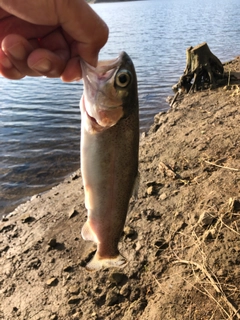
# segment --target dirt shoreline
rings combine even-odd
[[[221,88],[210,91],[205,91],[186,96],[181,102],[176,102],[169,111],[156,115],[154,122],[147,134],[141,138],[140,149],[140,163],[141,181],[138,201],[131,201],[125,229],[120,245],[120,250],[130,263],[123,269],[104,270],[94,273],[87,272],[84,267],[86,263],[91,257],[95,249],[94,244],[81,240],[80,231],[86,217],[83,190],[79,171],[74,173],[63,182],[45,193],[34,196],[30,200],[16,208],[0,225],[0,319],[9,320],[48,320],[88,319],[103,320],[117,319],[136,320],[236,319],[240,318],[240,139],[240,123],[239,106],[240,98],[240,80],[227,89]],[[226,67],[240,79],[240,57]]]

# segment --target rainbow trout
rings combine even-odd
[[[94,241],[97,245],[97,250],[92,260],[87,264],[86,268],[91,271],[98,270],[104,267],[122,267],[126,265],[126,259],[119,253],[118,245],[124,226],[128,209],[129,201],[133,193],[137,193],[138,175],[139,124],[137,81],[134,66],[130,58],[126,53],[122,52],[117,59],[99,62],[96,69],[85,62],[81,61],[84,89],[80,104],[81,112],[81,167],[85,196],[85,205],[88,211],[88,218],[82,229],[81,233],[84,240]]]

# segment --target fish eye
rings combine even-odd
[[[126,87],[129,84],[131,80],[131,75],[129,71],[126,70],[122,70],[117,73],[115,81],[116,85],[122,88]]]

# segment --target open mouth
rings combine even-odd
[[[84,95],[82,99],[82,103],[83,109],[84,111],[87,116],[87,117],[90,122],[92,129],[97,132],[100,132],[108,128],[108,126],[103,126],[98,123],[96,119],[97,118],[95,118],[89,114],[85,106]]]
[[[84,87],[84,92],[82,102],[82,106],[85,113],[87,117],[89,125],[91,126],[94,131],[102,131],[107,129],[115,125],[123,116],[123,110],[122,101],[116,94],[116,90],[114,85],[115,75],[121,63],[122,55],[121,53],[117,59],[105,61],[100,61],[97,67],[95,68],[89,65],[85,61],[81,61],[81,65],[83,77]]]

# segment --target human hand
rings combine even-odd
[[[99,52],[106,42],[108,37],[108,28],[103,21],[84,0],[0,0],[0,74],[9,79],[20,79],[27,75],[34,76],[61,77],[63,81],[73,81],[81,78],[81,70],[79,61],[80,57],[90,64],[96,66]]]

